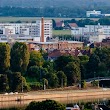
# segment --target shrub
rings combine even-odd
[[[86,88],[86,81],[84,80],[82,81],[81,82],[81,88]]]
[[[25,110],[65,110],[66,109],[65,105],[59,103],[59,102],[52,100],[44,100],[46,101],[38,102],[31,102],[27,107]]]
[[[93,87],[97,87],[99,83],[99,81],[95,81],[95,80],[92,82],[91,83]]]

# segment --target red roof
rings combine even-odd
[[[77,56],[81,54],[84,55],[88,55],[88,51],[86,50],[81,50],[75,49],[77,50],[55,50],[49,53],[48,56],[48,57],[55,58],[65,55]]]
[[[62,27],[62,21],[58,21],[57,23],[56,21],[56,27]]]
[[[69,23],[69,26],[72,27],[77,27],[79,26],[75,23]]]

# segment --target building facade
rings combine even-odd
[[[83,36],[88,35],[90,36],[98,33],[101,28],[101,30],[103,35],[107,36],[105,37],[110,37],[110,25],[103,25],[97,24],[99,25],[85,25],[85,27],[73,27],[71,31],[71,35],[75,36],[79,35]]]
[[[43,19],[37,20],[36,19],[36,23],[0,23],[0,30],[3,31],[3,35],[9,36],[10,34],[10,36],[14,35],[19,36],[17,35],[26,37],[30,36],[35,38],[36,40],[36,41],[40,42],[41,39],[40,39],[42,35],[43,32],[44,36],[44,40],[46,43],[46,38],[48,37],[52,37],[52,20],[47,20],[46,18],[46,20],[42,18]]]
[[[96,17],[101,15],[101,11],[98,11],[95,10],[91,11],[87,11],[86,13],[86,17]]]
[[[33,50],[40,50],[42,47],[42,49],[47,51],[60,50],[70,50],[79,49],[83,49],[83,42],[73,41],[65,41],[51,42],[37,42],[31,41],[33,42],[28,42],[29,46],[30,51],[31,50],[35,49]]]

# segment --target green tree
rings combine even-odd
[[[59,102],[52,100],[44,100],[46,101],[38,102],[31,102],[27,107],[25,110],[65,110],[66,109],[65,105],[59,103]]]
[[[53,19],[52,18],[53,29],[57,28],[56,27],[56,21]]]
[[[10,66],[10,46],[8,44],[4,43],[0,43],[0,72],[2,73],[8,70]]]
[[[9,85],[7,75],[2,74],[0,77],[0,91],[3,92],[7,92],[9,89]]]
[[[67,81],[68,85],[73,85],[75,83],[79,83],[80,79],[80,74],[81,76],[80,69],[80,65],[75,64],[75,62],[70,62],[70,64],[69,62],[65,68],[65,73],[67,77]]]
[[[26,44],[25,43],[17,42],[13,45],[13,46],[11,50],[11,70],[14,72],[18,72],[25,73],[26,72],[29,61],[29,57],[30,57],[28,48]]]
[[[48,86],[52,88],[58,87],[59,83],[59,81],[57,75],[54,73],[48,73],[48,75],[47,73],[45,77],[48,81]]]
[[[57,76],[59,80],[59,85],[62,87],[67,85],[67,78],[63,71],[58,71],[57,74]]]
[[[35,51],[31,51],[30,53],[30,57],[29,64],[28,68],[32,66],[39,66],[39,67],[43,65],[44,60],[42,54],[40,52],[33,50]]]
[[[37,66],[31,66],[28,70],[26,75],[29,77],[33,77],[34,78],[39,79],[40,75],[40,68]]]
[[[83,80],[81,82],[81,88],[86,88],[86,82],[87,81]]]
[[[14,72],[12,78],[12,89],[11,87],[12,91],[17,91],[21,92],[23,90],[27,91],[28,89],[29,91],[29,88],[24,77],[20,75],[22,74],[19,72]]]
[[[82,55],[84,56],[78,56],[80,60],[81,63],[87,63],[89,61],[89,57],[86,55]]]
[[[87,71],[88,69],[87,73],[88,71],[88,75],[89,79],[91,77],[96,77],[97,75],[98,68],[100,61],[99,57],[95,54],[92,54],[89,59],[88,66]]]
[[[26,75],[29,77],[36,78],[38,82],[39,81],[41,81],[44,77],[45,79],[45,75],[48,74],[48,70],[46,68],[35,66],[31,66],[28,70]]]
[[[50,72],[50,73],[54,71],[54,67],[55,65],[54,61],[45,60],[43,66],[43,68],[47,68],[48,72]]]
[[[79,64],[79,59],[75,57],[71,56],[61,56],[56,59],[58,60],[55,60],[55,64],[57,72],[58,71],[64,71],[65,66],[70,62],[74,62],[78,64]]]

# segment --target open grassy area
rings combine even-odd
[[[53,35],[71,35],[71,30],[53,30]]]
[[[0,22],[14,22],[19,21],[19,20],[23,22],[28,22],[26,21],[30,22],[38,20],[36,19],[41,19],[41,17],[0,17]],[[44,19],[49,19],[62,20],[69,20],[73,18],[47,18],[47,17]]]
[[[14,22],[19,21],[19,20],[23,22],[27,22],[28,20],[28,22],[37,21],[35,20],[42,18],[40,17],[0,17],[0,22]],[[55,19],[56,21],[59,20],[66,20],[77,19],[75,20],[86,19],[84,18],[54,18],[56,17],[52,18],[47,17],[44,19]],[[98,20],[98,18],[90,18],[94,20]]]

